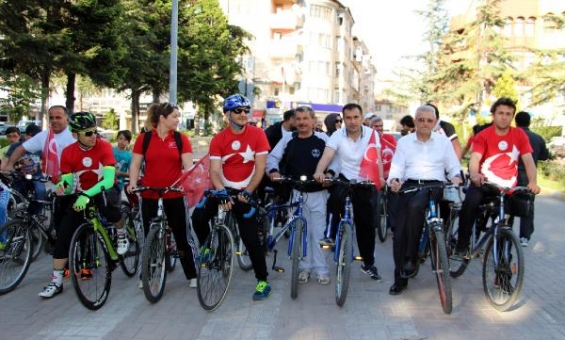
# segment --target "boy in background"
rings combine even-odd
[[[131,131],[127,130],[119,130],[117,136],[117,145],[113,149],[114,156],[116,160],[116,176],[118,179],[118,186],[121,192],[124,188],[125,181],[129,176],[129,169],[131,162],[132,157],[131,152],[128,148],[132,139],[132,135]]]

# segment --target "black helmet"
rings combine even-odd
[[[96,118],[93,114],[89,112],[85,112],[81,111],[82,112],[77,112],[71,115],[69,119],[69,124],[71,132],[79,132],[97,127],[96,122]]]

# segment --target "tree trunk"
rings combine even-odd
[[[160,92],[155,88],[152,89],[153,103],[160,103]]]
[[[49,88],[50,76],[49,72],[44,72],[41,76],[41,108],[36,118],[38,120],[42,123],[44,128],[48,126],[48,117],[44,119],[46,113],[48,109],[49,91],[50,93]]]
[[[131,114],[132,118],[131,127],[133,133],[137,133],[139,128],[138,123],[139,119],[140,103],[139,104],[141,92],[138,90],[132,89],[131,110]]]
[[[76,98],[74,97],[75,89],[76,74],[74,73],[67,73],[67,77],[66,98],[66,106],[69,112],[69,114],[73,113],[74,109],[74,103]]]

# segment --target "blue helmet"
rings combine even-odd
[[[225,112],[233,110],[239,107],[250,107],[250,101],[244,96],[240,94],[235,94],[228,97],[224,100],[223,107],[223,111]]]

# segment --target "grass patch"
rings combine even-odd
[[[539,186],[553,190],[562,191],[560,192],[565,192],[565,185],[561,182],[550,180],[540,176],[538,176],[537,182]]]

